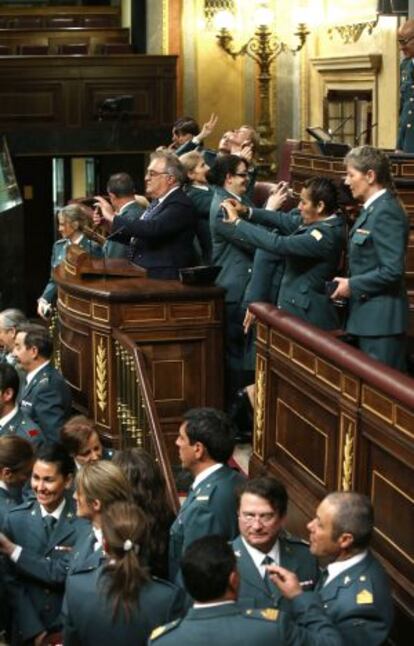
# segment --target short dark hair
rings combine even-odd
[[[227,541],[223,537],[216,535],[209,535],[196,540],[187,548],[181,562],[181,570],[186,588],[192,598],[199,602],[208,602],[222,597],[225,593],[228,586],[229,577],[232,571],[236,570],[236,560],[233,550]]]
[[[95,432],[99,438],[99,434],[92,420],[83,415],[77,415],[72,417],[65,423],[60,432],[60,441],[70,455],[75,456],[80,453]]]
[[[36,347],[40,356],[46,359],[50,359],[53,353],[53,342],[48,330],[48,329],[38,324],[25,324],[18,327],[17,333],[25,333],[25,337],[24,344],[26,348]]]
[[[7,363],[0,363],[0,391],[3,392],[9,388],[13,390],[13,403],[16,399],[19,391],[20,383],[19,376],[15,368],[11,365]]]
[[[332,521],[332,536],[333,540],[337,540],[342,533],[350,533],[353,537],[353,542],[352,546],[361,549],[368,547],[372,535],[374,524],[374,514],[372,504],[369,498],[362,494],[355,492],[334,492],[325,497],[325,501],[332,505],[335,509]]]
[[[235,175],[238,167],[242,162],[248,171],[248,165],[245,160],[237,155],[230,155],[219,156],[208,172],[208,180],[209,182],[218,186],[224,186],[225,181],[228,174]]]
[[[238,501],[240,506],[241,496],[246,493],[258,496],[264,499],[270,504],[274,511],[277,511],[280,517],[286,516],[288,505],[288,495],[285,486],[275,478],[270,476],[261,476],[246,481],[238,490]]]
[[[135,187],[134,182],[131,176],[124,172],[111,175],[108,180],[106,189],[108,193],[113,193],[117,197],[126,197],[133,196],[135,192]]]
[[[56,442],[54,443],[49,443],[41,446],[35,454],[35,461],[42,461],[48,463],[56,464],[59,472],[62,476],[67,476],[74,473],[75,469],[75,465],[74,461],[62,444]]]
[[[200,133],[200,128],[198,124],[194,118],[188,116],[184,116],[177,119],[174,123],[172,128],[176,133],[181,134],[190,134],[195,136]]]
[[[339,207],[338,202],[338,190],[337,186],[333,180],[325,177],[312,177],[305,180],[303,186],[307,191],[312,205],[316,207],[319,202],[323,202],[325,207],[324,211],[328,214],[332,214],[337,211]]]
[[[183,419],[186,425],[185,430],[191,445],[197,442],[203,444],[210,457],[217,462],[227,463],[234,450],[236,430],[230,418],[223,412],[213,408],[195,408],[189,410],[183,415]]]

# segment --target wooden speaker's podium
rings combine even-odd
[[[108,443],[119,444],[116,404],[116,384],[114,329],[119,330],[128,336],[142,351],[146,359],[149,379],[163,430],[171,454],[175,453],[174,442],[182,414],[191,407],[208,406],[223,408],[223,317],[224,289],[214,286],[189,286],[174,280],[156,280],[146,278],[146,270],[121,259],[95,259],[74,246],[69,248],[66,260],[54,270],[54,278],[58,286],[58,311],[60,327],[60,358],[62,373],[71,387],[75,406],[94,420],[100,432]]]

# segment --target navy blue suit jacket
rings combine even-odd
[[[119,236],[114,236],[114,239],[126,242],[129,238],[133,238],[134,253],[132,259],[134,263],[147,269],[149,278],[170,279],[178,279],[178,269],[196,264],[193,244],[196,222],[194,207],[190,199],[179,187],[168,195],[151,213],[148,219],[129,215],[115,216],[112,226],[113,233],[119,230]]]

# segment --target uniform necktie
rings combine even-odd
[[[264,577],[264,581],[270,595],[274,595],[273,594],[275,590],[275,587],[270,578],[268,571],[266,569]],[[267,555],[263,558],[262,563],[262,565],[265,566],[270,565],[274,563],[274,559],[271,556]]]
[[[46,532],[48,539],[49,539],[53,532],[53,530],[56,524],[57,520],[54,516],[50,515],[48,515],[44,517],[44,521],[46,530]]]
[[[328,569],[326,568],[321,569],[321,570],[319,578],[315,587],[316,592],[317,591],[321,590],[324,586],[326,581],[327,581],[329,574]]]

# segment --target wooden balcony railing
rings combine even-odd
[[[113,337],[115,346],[116,368],[116,382],[117,386],[116,399],[118,426],[120,434],[120,448],[133,447],[142,447],[152,455],[159,464],[166,482],[168,498],[171,506],[176,513],[179,508],[179,503],[173,475],[166,447],[147,375],[144,356],[142,352],[130,338],[118,330],[113,330]]]

